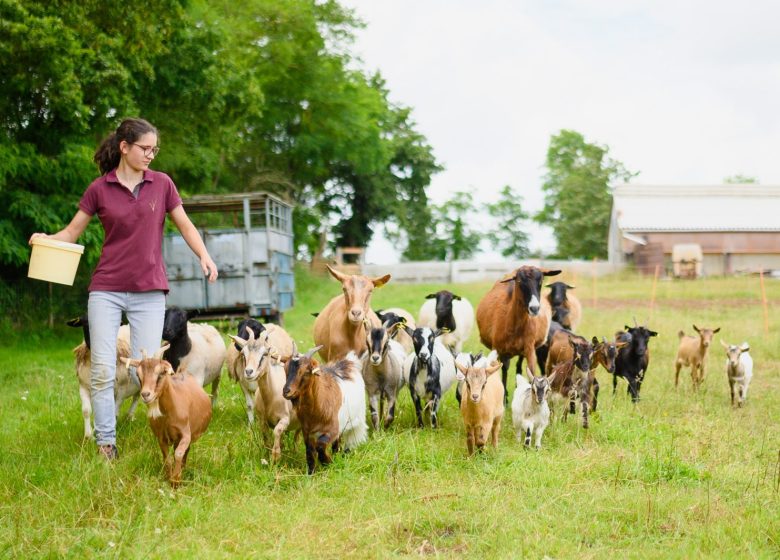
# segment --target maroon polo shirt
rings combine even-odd
[[[183,203],[170,176],[160,172],[145,170],[138,198],[118,181],[115,169],[97,179],[89,186],[79,202],[79,208],[91,216],[97,214],[105,230],[105,237],[100,259],[91,279],[89,291],[107,291],[140,292],[169,289],[166,272],[162,256],[162,235],[166,214]]]

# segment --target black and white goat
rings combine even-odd
[[[409,333],[414,343],[414,351],[408,354],[404,363],[404,379],[409,386],[417,417],[418,427],[423,427],[423,408],[429,409],[432,428],[438,427],[438,409],[443,396],[456,380],[456,370],[454,357],[450,351],[438,338],[442,333],[427,327],[419,327]]]

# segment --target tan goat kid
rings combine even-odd
[[[389,274],[374,279],[359,275],[346,275],[328,266],[328,270],[332,276],[342,284],[343,296],[335,296],[318,315],[315,321],[313,337],[315,346],[323,346],[319,352],[324,361],[328,362],[344,358],[352,350],[359,356],[367,349],[364,322],[366,317],[373,328],[381,326],[379,319],[370,307],[370,300],[373,290],[386,284],[390,279]]]
[[[281,436],[291,426],[298,430],[299,425],[291,402],[283,397],[282,393],[286,380],[285,368],[281,361],[281,355],[290,356],[294,349],[293,339],[281,328],[275,325],[269,325],[255,340],[253,329],[247,327],[248,341],[231,334],[231,339],[240,346],[245,368],[243,374],[248,382],[256,382],[257,386],[254,398],[254,412],[260,424],[273,430],[273,443],[271,458],[274,463],[281,457]]]
[[[127,367],[135,367],[141,384],[141,397],[146,404],[150,427],[157,438],[163,457],[163,463],[171,485],[175,487],[181,483],[181,474],[186,462],[191,445],[206,431],[212,416],[212,408],[210,398],[198,381],[192,376],[182,371],[175,373],[170,363],[160,358],[168,346],[164,346],[158,350],[152,358],[136,359],[122,358]],[[174,463],[172,467],[169,460],[170,446],[174,446]]]
[[[493,448],[497,447],[499,433],[504,412],[504,405],[503,401],[504,393],[503,385],[499,376],[494,374],[501,368],[501,363],[495,360],[497,354],[493,353],[489,356],[490,361],[478,362],[473,366],[467,367],[460,363],[455,362],[459,372],[456,376],[458,380],[465,382],[463,393],[460,406],[466,432],[468,454],[473,456],[475,444],[478,450],[482,451],[489,437]]]
[[[720,331],[720,328],[713,329],[705,328],[700,329],[694,324],[693,329],[697,332],[699,336],[686,336],[682,329],[678,334],[680,341],[677,356],[675,362],[675,388],[679,383],[679,376],[681,368],[690,366],[693,389],[696,392],[703,382],[705,374],[705,362],[708,350],[712,341],[714,335]]]

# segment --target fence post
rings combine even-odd
[[[655,264],[654,278],[652,288],[651,302],[650,307],[650,321],[652,321],[653,317],[655,304],[657,283],[660,271],[660,264]]]
[[[592,262],[592,267],[591,271],[592,275],[592,307],[595,309],[597,305],[597,285],[596,262],[596,257],[593,257]]]
[[[764,318],[764,333],[769,335],[768,309],[768,305],[765,288],[764,277],[764,270],[762,265],[759,273],[760,279],[760,283],[762,302]]]

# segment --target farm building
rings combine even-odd
[[[780,186],[767,186],[755,184],[732,184],[701,186],[633,185],[626,184],[616,186],[613,191],[613,203],[609,235],[609,260],[615,264],[634,262],[641,271],[652,272],[657,264],[662,264],[662,270],[669,272],[692,262],[680,261],[673,263],[672,255],[682,250],[695,249],[690,255],[699,252],[698,273],[707,276],[759,271],[759,269],[780,271]]]

